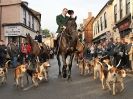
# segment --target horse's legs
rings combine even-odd
[[[74,54],[71,54],[70,56],[70,60],[68,66],[68,81],[71,77],[71,71],[72,65]]]
[[[62,70],[63,78],[66,78],[67,76],[67,68],[66,59],[66,55],[64,54],[62,54],[63,67]]]
[[[59,76],[61,76],[61,65],[60,56],[61,55],[57,54],[57,58],[59,69]]]

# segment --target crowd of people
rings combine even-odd
[[[21,43],[19,47],[19,45],[18,42],[13,41],[15,42],[10,41],[7,45],[6,48],[7,46],[7,53],[9,54],[11,61],[11,67],[15,67],[20,63],[21,64],[25,62],[27,61],[25,60],[30,60],[31,56],[30,54],[31,50],[31,45],[30,44],[26,42],[27,43]]]
[[[119,38],[118,38],[114,40],[112,38],[109,40],[102,40],[98,43],[95,43],[87,44],[84,52],[84,56],[90,60],[95,59],[93,58],[98,57],[102,59],[103,58],[107,56],[110,58],[111,62],[111,64],[120,68],[124,68],[133,70],[133,37],[129,38],[126,37],[121,39]]]

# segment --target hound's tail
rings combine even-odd
[[[3,67],[8,68],[9,65],[7,64],[12,60],[8,60],[5,64],[5,66]]]

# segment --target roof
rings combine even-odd
[[[94,20],[98,17],[105,8],[109,5],[111,5],[114,0],[108,0],[108,1],[99,12],[96,16]]]
[[[41,13],[40,13],[36,11],[31,8],[30,8],[26,5],[24,1],[23,2],[22,0],[21,5],[25,8],[30,12],[31,12],[36,19],[40,22],[41,18]]]

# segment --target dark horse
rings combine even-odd
[[[69,19],[67,23],[66,24],[66,29],[63,30],[61,34],[59,39],[58,40],[58,45],[59,43],[58,48],[57,57],[59,68],[59,76],[61,76],[61,65],[60,56],[61,54],[63,64],[62,71],[62,75],[64,78],[68,78],[68,81],[71,77],[71,71],[73,59],[77,43],[78,37],[77,31],[76,28],[77,30],[77,25],[75,21],[77,19]],[[66,60],[69,55],[70,57],[68,61],[68,62],[67,64]]]
[[[30,42],[31,48],[32,48],[31,53],[30,52],[32,58],[31,59],[31,60],[34,64],[36,60],[40,61],[40,60],[44,61],[42,62],[47,61],[45,60],[49,59],[49,51],[47,47],[44,43],[42,43],[42,47],[40,47],[38,42],[33,39],[32,38],[28,33],[26,36],[26,40],[27,40],[29,44]]]

